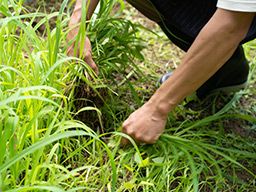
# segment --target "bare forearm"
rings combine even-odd
[[[81,35],[79,34],[80,26],[81,19],[85,20],[85,15],[83,15],[82,11],[85,10],[86,14],[86,20],[90,20],[93,13],[98,4],[99,0],[77,0],[75,6],[74,10],[71,17],[69,24],[70,29],[66,37],[66,39],[68,43],[67,54],[70,56],[76,56],[84,59],[85,62],[94,70],[97,75],[98,73],[98,68],[94,61],[92,57],[92,53],[91,44],[89,39],[86,35],[84,39],[83,39]],[[87,6],[85,7],[82,6]],[[87,8],[85,9],[82,8]]]
[[[202,30],[187,53],[181,64],[169,79],[158,89],[149,102],[155,103],[164,113],[168,113],[172,109],[186,97],[197,89],[215,73],[231,56],[238,45],[247,33],[253,18],[255,14],[249,13],[245,13],[231,12],[223,10],[218,10],[209,22]],[[226,20],[223,20],[225,16]]]
[[[82,14],[82,10],[83,0],[77,0],[75,6],[74,10],[71,17],[71,22],[73,22],[73,24],[80,22]],[[99,0],[86,0],[86,7],[88,7],[87,10],[86,16],[87,20],[90,20],[92,15],[94,12],[99,2]]]
[[[71,16],[71,18],[69,22],[69,26],[71,30],[70,31],[67,36],[67,40],[69,41],[73,39],[78,33],[79,29],[79,25],[78,24],[80,23],[82,16],[82,11],[83,1],[86,1],[85,5],[86,7],[87,12],[86,13],[86,19],[89,20],[90,20],[93,13],[99,2],[99,0],[77,0],[75,6],[74,10]]]

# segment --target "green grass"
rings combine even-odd
[[[116,15],[109,17],[115,1],[102,1],[102,6],[94,23],[86,26],[85,22],[81,22],[81,29],[77,39],[84,39],[87,34],[92,41],[94,58],[100,69],[98,78],[82,59],[66,56],[66,37],[71,5],[67,0],[63,1],[59,11],[48,14],[36,12],[27,14],[21,2],[2,0],[0,5],[0,85],[0,191],[143,191],[255,191],[256,179],[255,163],[256,159],[255,140],[256,125],[255,54],[256,45],[255,40],[244,46],[251,66],[250,84],[247,89],[236,94],[229,100],[221,96],[214,96],[210,104],[205,101],[203,108],[196,109],[189,107],[185,101],[170,113],[165,133],[155,145],[146,145],[138,146],[127,136],[120,132],[121,125],[131,112],[143,104],[156,89],[155,84],[158,77],[156,71],[166,71],[165,67],[155,63],[158,58],[164,63],[177,60],[177,52],[170,53],[170,46],[160,46],[168,43],[159,28],[153,29],[159,36],[122,17],[135,17],[119,11]],[[128,148],[120,148],[120,136],[128,137],[133,144]],[[43,35],[36,32],[40,25],[46,25]],[[49,22],[50,18],[56,18],[56,25],[53,29]],[[153,50],[156,57],[151,57],[152,52],[146,50]],[[32,25],[35,20],[39,21],[37,25]],[[225,101],[225,105],[219,106]]]

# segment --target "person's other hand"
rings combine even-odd
[[[151,144],[155,143],[163,132],[166,124],[167,118],[167,114],[162,112],[158,110],[156,106],[148,103],[146,103],[140,108],[131,114],[128,119],[124,122],[122,128],[122,132],[132,137],[136,141],[140,143]],[[129,143],[128,139],[123,139],[121,144],[125,145]]]
[[[92,52],[91,45],[90,41],[88,37],[86,37],[85,40],[81,57],[82,57],[87,64],[94,70],[97,75],[99,73],[98,68],[94,61],[92,57]],[[77,52],[75,56],[75,42],[74,42],[68,47],[67,52],[67,53],[69,56],[73,56],[80,57],[80,48],[81,44],[80,42],[78,43]],[[67,36],[67,40],[68,42],[74,40],[72,39],[78,35],[79,28],[74,28],[69,32]]]

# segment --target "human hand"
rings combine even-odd
[[[140,108],[131,114],[128,119],[124,122],[122,128],[122,132],[132,137],[136,141],[140,143],[152,144],[155,143],[163,132],[166,124],[167,118],[168,113],[163,113],[153,104],[149,102],[145,104]],[[128,139],[123,139],[121,144],[125,145],[129,143]]]
[[[75,53],[75,42],[70,45],[67,50],[67,54],[70,56],[75,56],[79,57],[81,56],[84,60],[95,72],[97,74],[99,73],[98,68],[94,61],[92,57],[92,52],[91,45],[90,41],[88,37],[86,37],[85,40],[83,47],[82,55],[80,55],[80,51],[81,42],[78,43],[78,48],[76,52],[78,53]],[[67,38],[67,42],[72,41],[72,39],[78,35],[79,29],[78,27],[73,29],[68,33]]]

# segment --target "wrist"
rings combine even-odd
[[[167,102],[166,102],[163,100],[159,100],[159,98],[155,97],[153,96],[155,95],[153,95],[150,100],[145,104],[151,107],[150,108],[154,111],[153,112],[155,115],[165,119],[167,118],[169,112],[174,109],[175,105],[171,105]]]
[[[161,115],[167,116],[170,111],[171,111],[178,105],[179,101],[178,100],[177,102],[175,97],[170,97],[167,90],[165,89],[161,86],[152,96],[148,102],[149,103],[152,105],[154,105],[154,107],[158,113],[163,114]]]

